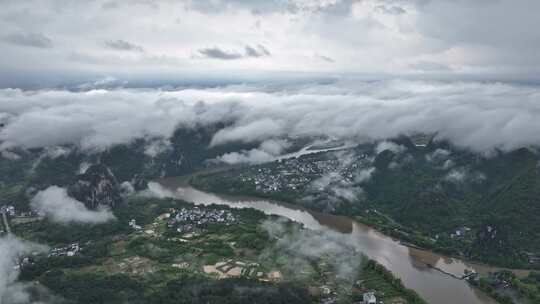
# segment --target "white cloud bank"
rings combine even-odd
[[[164,91],[156,89],[137,90],[125,89],[74,92],[59,90],[24,91],[19,89],[0,89],[0,112],[5,126],[0,128],[0,150],[6,151],[15,147],[37,147],[75,144],[86,150],[103,149],[115,144],[128,143],[140,137],[169,139],[176,127],[190,127],[221,122],[234,122],[228,127],[221,130],[213,137],[212,145],[218,145],[233,141],[261,141],[300,136],[327,136],[333,138],[352,138],[358,141],[387,139],[405,133],[437,133],[439,139],[447,139],[457,145],[478,152],[489,152],[495,149],[510,150],[529,145],[538,145],[540,129],[540,87],[499,83],[457,82],[433,82],[398,80],[388,80],[372,82],[343,80],[328,84],[302,84],[271,87],[233,86],[209,89],[185,89],[173,91]],[[248,155],[246,159],[255,159],[257,155]],[[152,147],[147,153],[155,153]]]
[[[445,180],[452,183],[457,184],[468,183],[470,182],[475,183],[479,183],[485,180],[486,176],[480,172],[472,172],[468,169],[463,167],[453,169],[445,176]]]
[[[396,154],[399,154],[405,151],[406,151],[406,147],[402,145],[399,145],[390,141],[383,141],[379,143],[378,143],[375,149],[376,154],[378,154],[384,151],[388,150]]]
[[[19,272],[15,267],[19,261],[19,258],[24,255],[29,255],[33,252],[42,252],[46,250],[46,247],[41,245],[21,240],[9,235],[8,236],[0,237],[0,303],[29,303],[30,295],[26,289],[29,287],[22,283],[16,282]]]
[[[95,211],[87,209],[82,202],[80,202],[68,196],[67,191],[63,188],[55,186],[51,186],[46,189],[37,193],[33,198],[31,202],[31,206],[35,211],[43,214],[52,220],[52,221],[64,224],[75,223],[98,224],[116,219],[110,210],[100,209]]]
[[[245,151],[227,153],[218,157],[216,160],[228,164],[238,164],[242,163],[253,164],[258,164],[275,160],[286,148],[290,147],[290,143],[285,140],[267,140],[262,143],[258,148]]]

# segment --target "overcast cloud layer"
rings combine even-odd
[[[496,83],[462,82],[433,82],[393,80],[375,82],[341,81],[337,83],[274,87],[235,86],[213,89],[187,89],[174,91],[117,89],[74,92],[58,90],[24,91],[17,89],[0,90],[0,122],[6,125],[0,129],[0,149],[6,151],[19,147],[26,148],[75,144],[86,150],[104,149],[115,144],[128,143],[139,137],[167,139],[177,127],[190,127],[224,121],[234,124],[217,132],[212,141],[213,146],[235,141],[260,142],[272,139],[301,136],[326,136],[338,138],[351,138],[358,141],[386,139],[403,134],[438,132],[438,138],[451,140],[454,144],[479,152],[489,152],[495,149],[509,150],[539,143],[540,125],[540,87]],[[262,150],[269,157],[279,152],[267,145],[260,148],[257,155],[229,155],[229,157],[256,157]]]
[[[496,1],[444,0],[162,0],[121,1],[117,0],[72,1],[60,0],[26,0],[22,1],[0,1],[0,46],[2,50],[0,86],[12,86],[58,84],[96,76],[138,76],[148,80],[165,75],[178,78],[191,76],[229,78],[235,73],[252,75],[263,72],[277,71],[388,74],[412,74],[479,75],[526,79],[538,77],[540,70],[540,17],[540,2],[535,0],[500,0]]]
[[[327,136],[335,138],[352,138],[360,141],[385,139],[404,134],[438,132],[438,138],[450,140],[457,145],[479,152],[489,152],[495,149],[509,150],[539,143],[540,125],[540,88],[498,83],[458,82],[393,81],[353,82],[343,81],[324,85],[318,84],[268,88],[264,87],[237,86],[214,89],[189,89],[173,91],[116,89],[73,92],[58,90],[24,91],[17,89],[0,90],[0,122],[6,125],[0,129],[0,149],[7,151],[16,147],[27,148],[75,144],[86,150],[104,149],[115,144],[128,143],[139,137],[168,138],[177,127],[190,127],[224,121],[234,124],[217,132],[212,141],[213,146],[235,141],[256,142],[285,137],[308,136]],[[261,150],[273,155],[277,152]]]

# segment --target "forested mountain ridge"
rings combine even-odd
[[[537,152],[525,147],[511,152],[494,151],[491,155],[481,155],[455,147],[448,142],[432,140],[425,145],[417,145],[409,138],[403,136],[387,142],[361,145],[346,151],[321,153],[287,161],[242,168],[220,173],[197,177],[192,184],[214,191],[260,195],[285,200],[325,212],[355,216],[390,233],[423,246],[430,247],[446,252],[500,265],[519,267],[529,267],[531,262],[540,251],[540,244],[537,231],[540,231],[540,181]],[[271,184],[276,190],[265,188],[263,184]],[[370,177],[363,179],[367,171]]]
[[[505,266],[527,266],[540,250],[538,234],[540,230],[540,180],[537,154],[533,149],[524,148],[508,152],[496,151],[487,156],[460,149],[447,142],[432,140],[422,145],[415,143],[413,138],[402,136],[391,140],[363,144],[351,149],[314,153],[290,160],[272,162],[258,165],[246,165],[233,170],[200,177],[194,181],[194,185],[215,191],[259,195],[281,199],[326,212],[360,217],[384,230],[398,225],[400,236],[443,251]],[[60,151],[43,149],[20,150],[16,159],[1,158],[0,198],[24,209],[35,192],[53,184],[74,190],[73,185],[91,168],[101,168],[102,175],[109,172],[113,178],[107,178],[111,186],[106,196],[111,197],[109,207],[114,207],[120,199],[119,185],[127,182],[136,190],[143,190],[148,180],[157,177],[187,174],[216,164],[215,159],[225,153],[249,149],[258,145],[239,143],[211,146],[212,137],[222,126],[178,129],[169,140],[140,139],[128,145],[117,145],[107,150],[89,153],[73,147],[62,147]],[[294,171],[300,168],[314,169],[310,174]],[[274,190],[264,189],[265,184],[278,185]],[[250,178],[260,179],[258,186]],[[90,207],[95,208],[97,204],[89,202]],[[294,189],[285,185],[295,183]],[[414,237],[415,233],[420,233],[421,238]],[[378,212],[369,214],[370,209]],[[263,173],[256,173],[260,168]]]

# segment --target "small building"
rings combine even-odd
[[[456,229],[456,230],[454,235],[459,237],[463,236],[472,229],[469,228],[467,227],[463,227]]]
[[[135,230],[141,230],[142,228],[141,226],[136,224],[136,220],[135,219],[131,219],[128,224],[129,224],[129,226]]]
[[[377,302],[374,292],[367,292],[363,294],[363,303],[366,304],[376,304]]]
[[[5,214],[13,217],[16,216],[16,210],[14,206],[9,205],[5,205],[0,207],[0,213],[5,213]]]

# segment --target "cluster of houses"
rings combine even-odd
[[[0,213],[2,213],[13,217],[16,216],[16,210],[14,206],[10,205],[4,205],[0,207]]]
[[[529,252],[525,252],[525,253],[527,256],[528,260],[530,264],[540,264],[540,254],[536,253]]]
[[[177,232],[182,233],[190,232],[199,227],[214,223],[219,223],[227,225],[230,225],[238,221],[232,212],[226,210],[210,209],[203,209],[196,207],[192,209],[183,208],[179,210],[173,209],[171,213],[167,224],[169,228],[176,228]]]
[[[363,299],[362,303],[365,304],[376,304],[377,302],[377,300],[374,292],[367,292],[363,294]]]
[[[81,248],[78,243],[73,243],[69,245],[64,247],[59,247],[51,249],[48,255],[48,257],[59,257],[64,256],[71,257],[80,254]]]
[[[36,212],[32,211],[24,211],[18,210],[12,205],[6,204],[8,205],[4,205],[0,206],[0,214],[4,213],[5,214],[11,217],[20,217],[18,218],[33,217],[39,216],[41,215]]]
[[[356,172],[364,166],[368,156],[367,154],[360,154],[353,157],[354,159],[349,162],[344,162],[338,158],[322,159],[309,157],[284,159],[263,167],[254,167],[239,175],[240,181],[244,184],[252,184],[257,192],[268,193],[283,191],[301,191],[315,179],[329,172],[337,172],[345,179],[354,180]]]
[[[179,210],[172,208],[168,212],[161,215],[155,219],[160,221],[167,220],[167,226],[171,229],[175,229],[180,233],[188,233],[201,228],[208,224],[219,223],[227,225],[230,225],[238,221],[232,212],[226,210],[212,209],[206,209],[195,207],[191,209],[183,208]],[[132,219],[127,223],[133,230],[154,236],[157,233],[152,229],[143,230],[142,226],[137,224],[136,219]],[[154,221],[153,225],[154,227],[158,224]]]

